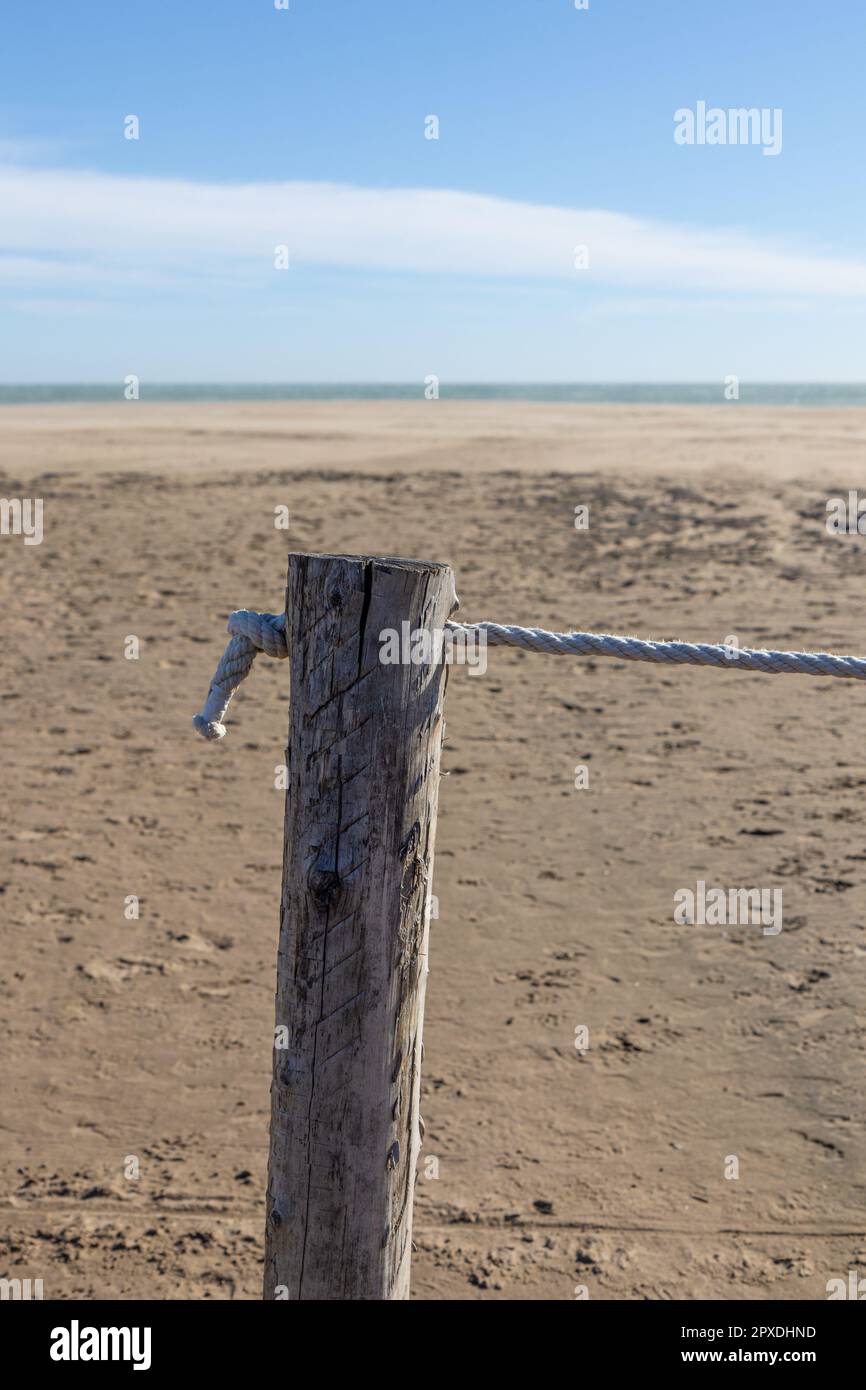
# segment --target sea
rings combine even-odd
[[[449,384],[443,381],[439,387],[439,399],[458,401],[518,401],[542,403],[658,405],[709,405],[730,404],[764,406],[841,407],[866,405],[866,383],[740,383],[737,401],[727,401],[724,383],[547,383]],[[408,401],[425,399],[425,384],[412,383],[153,383],[141,381],[139,400],[146,402],[321,401]],[[116,402],[125,400],[123,382],[95,384],[0,384],[0,404],[32,404]]]

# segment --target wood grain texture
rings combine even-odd
[[[408,621],[413,629],[439,630],[456,605],[453,574],[446,565],[396,559],[291,554],[289,562],[286,608],[291,681],[283,881],[275,1024],[287,1030],[288,1047],[274,1047],[264,1290],[266,1299],[402,1299],[408,1297],[413,1193],[418,1149],[421,1042],[446,669],[442,664],[381,664],[380,633]]]

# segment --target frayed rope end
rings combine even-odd
[[[193,726],[202,738],[211,741],[219,740],[226,735],[226,726],[219,722],[206,719],[203,715],[197,714],[193,719]]]

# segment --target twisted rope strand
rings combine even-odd
[[[688,664],[714,666],[734,670],[758,671],[767,674],[800,674],[866,679],[866,659],[832,654],[741,648],[730,646],[669,641],[654,642],[628,637],[580,632],[556,633],[541,629],[483,622],[476,624],[447,623],[446,627],[469,634],[485,632],[487,645],[506,645],[525,650],[562,655],[599,655],[628,660],[670,664]]]
[[[223,722],[235,689],[246,679],[260,650],[277,659],[287,659],[288,653],[285,631],[285,616],[244,610],[238,610],[230,615],[227,626],[231,637],[211,681],[203,711],[192,718],[194,727],[203,738],[214,740],[224,738],[226,731]]]
[[[529,651],[561,655],[593,655],[660,664],[689,664],[768,674],[800,674],[866,680],[866,658],[830,654],[742,648],[730,646],[669,641],[654,642],[631,637],[578,632],[556,633],[541,629],[491,623],[465,624],[446,622],[445,630],[468,641],[480,641],[492,646],[510,646]],[[226,732],[223,722],[233,693],[249,673],[260,650],[277,659],[286,659],[288,655],[284,615],[241,610],[232,613],[228,621],[230,639],[212,679],[203,711],[192,719],[200,736],[212,740],[223,738]]]

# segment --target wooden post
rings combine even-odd
[[[290,554],[286,605],[290,674],[288,767],[267,1205],[264,1297],[312,1300],[406,1299],[409,1289],[413,1192],[418,1151],[421,1044],[445,680],[443,661],[385,664],[379,659],[383,630],[439,632],[456,604],[453,575],[447,565],[387,558]]]

